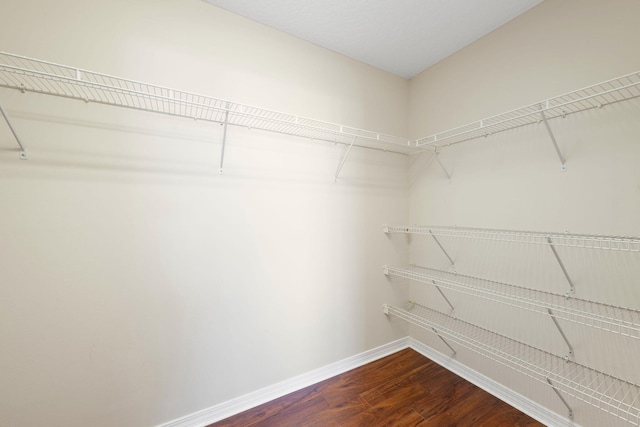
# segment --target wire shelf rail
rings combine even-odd
[[[568,234],[502,230],[456,227],[393,225],[384,225],[384,233],[423,234],[428,235],[469,239],[473,239],[530,244],[549,245],[582,248],[607,250],[629,252],[640,252],[640,238],[631,237],[593,235]]]
[[[440,147],[452,145],[501,132],[584,111],[635,98],[640,96],[640,71],[632,73],[599,83],[523,107],[451,129],[417,139],[416,146],[421,147]]]
[[[640,389],[638,385],[574,362],[463,321],[451,317],[413,302],[409,302],[405,307],[398,307],[387,305],[382,306],[385,314],[397,317],[417,326],[428,330],[443,338],[475,352],[540,382],[549,385],[558,393],[564,393],[628,422],[636,426],[640,425]]]
[[[579,324],[630,337],[640,339],[640,311],[622,307],[556,294],[465,275],[428,268],[429,272],[424,272],[388,266],[384,266],[384,270],[386,274],[440,287],[458,292],[546,315],[552,310],[554,317]]]
[[[27,92],[32,92],[109,105],[237,126],[341,144],[405,154],[421,151],[408,139],[270,110],[179,90],[113,76],[4,52],[0,52],[0,86]]]

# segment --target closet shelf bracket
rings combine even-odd
[[[563,156],[559,148],[558,144],[550,126],[547,120],[547,118],[544,112],[543,104],[540,104],[539,106],[541,118],[549,135],[561,163],[561,171],[567,171],[566,165],[566,161]],[[545,108],[549,108],[548,104]],[[547,105],[549,102],[547,99]]]
[[[0,112],[4,118],[19,147],[20,149],[19,158],[22,160],[26,160],[28,159],[26,151],[22,143],[13,126],[9,117],[0,102]]]
[[[453,313],[454,309],[454,307],[453,305],[441,289],[437,284],[435,280],[432,280],[432,282],[436,288],[443,298],[447,303],[451,309],[451,313]]]
[[[442,341],[452,352],[452,357],[455,357],[457,353],[455,350],[441,334],[437,331],[435,327],[432,327],[431,329]]]
[[[434,158],[435,160],[442,170],[447,177],[447,179],[451,180],[451,175],[446,168],[442,162],[439,157],[439,153],[437,149],[435,150],[434,151]]]
[[[429,230],[429,233],[432,237],[436,243],[445,255],[449,261],[453,269],[455,267],[455,263],[451,257],[443,246],[431,230]]]
[[[565,361],[569,362],[574,356],[574,350],[567,337],[560,325],[551,309],[547,309],[547,311],[554,323],[559,332],[566,344],[568,348],[568,354],[565,358]]]
[[[227,135],[227,131],[229,119],[229,103],[226,104],[226,109],[224,117],[224,121],[222,124],[223,128],[223,132],[221,150],[220,160],[219,173],[222,174],[224,173],[224,159],[226,143]]]
[[[341,160],[335,173],[334,180],[334,182],[337,182],[340,173],[346,161],[349,156],[354,145],[357,140],[357,137],[354,137],[352,141],[348,147],[346,152],[342,159]]]
[[[567,298],[575,293],[575,287],[557,251],[551,238],[552,237],[547,237],[547,241],[560,267],[566,279],[569,284],[569,291],[565,295]]]
[[[547,376],[546,380],[558,397],[566,407],[568,411],[568,417],[573,420],[574,416],[574,414],[573,410],[565,399],[561,394],[556,388],[550,379]]]

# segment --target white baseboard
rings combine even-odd
[[[270,386],[261,389],[174,420],[163,424],[157,427],[203,427],[306,387],[312,385],[392,354],[406,348],[411,348],[424,356],[507,403],[515,408],[548,426],[559,427],[576,427],[576,424],[468,367],[432,349],[426,345],[409,336],[387,344]]]
[[[579,427],[574,422],[561,416],[545,407],[540,405],[520,394],[483,375],[461,363],[432,349],[432,348],[409,336],[409,347],[466,380],[547,426],[560,427]]]
[[[330,378],[392,354],[409,347],[409,338],[407,337],[381,346],[292,378],[205,409],[160,425],[159,427],[203,427],[254,407]]]

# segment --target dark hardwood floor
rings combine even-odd
[[[497,427],[516,426],[543,426],[540,423],[445,369],[411,349],[407,349],[397,353],[290,394],[213,424],[208,427],[237,426],[436,426],[493,426]]]

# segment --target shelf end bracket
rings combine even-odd
[[[0,112],[4,118],[19,147],[20,149],[19,158],[22,160],[26,160],[28,159],[25,147],[23,145],[12,124],[10,119],[3,107],[0,103]]]
[[[573,420],[574,416],[574,414],[573,410],[564,398],[556,388],[550,379],[547,376],[546,380],[558,397],[566,407],[568,411],[568,417]]]
[[[561,171],[567,171],[566,165],[566,161],[563,156],[560,150],[557,142],[548,122],[545,114],[544,113],[543,105],[541,103],[539,107],[541,118],[550,137],[555,149],[561,163]]]

